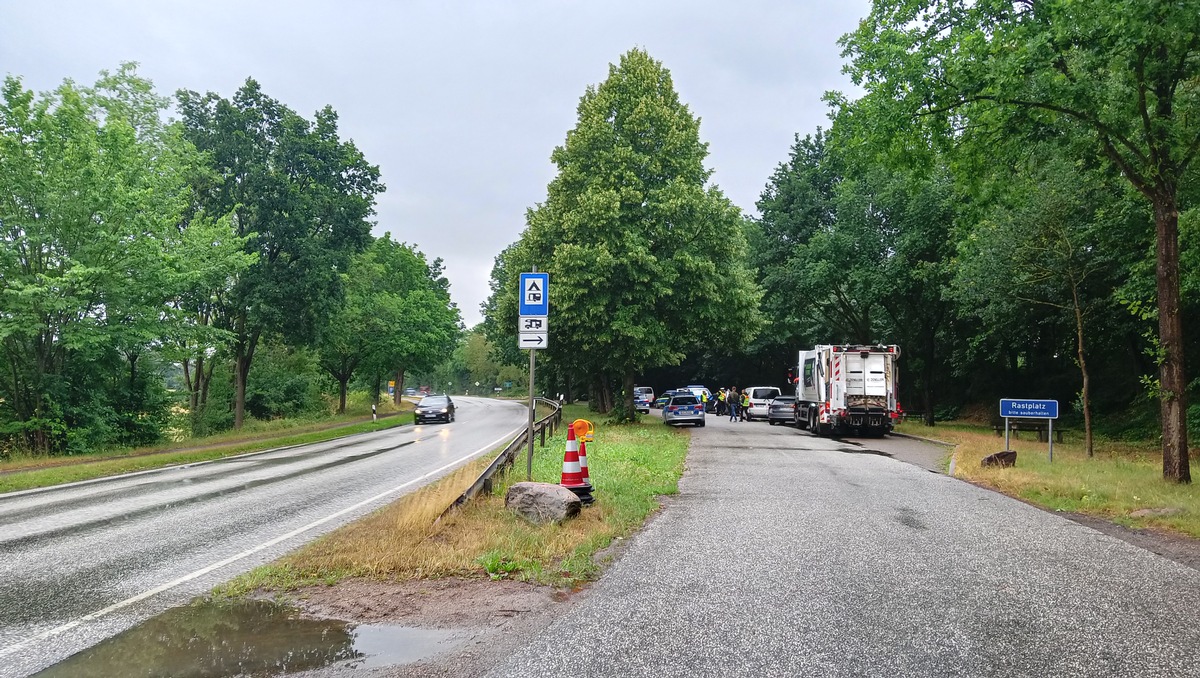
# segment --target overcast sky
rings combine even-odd
[[[822,94],[831,89],[851,92],[836,41],[867,13],[869,0],[733,0],[565,2],[552,0],[499,2],[306,0],[255,2],[251,0],[28,1],[0,0],[0,73],[19,76],[29,89],[49,91],[65,78],[91,85],[101,69],[115,70],[122,61],[135,61],[161,94],[187,89],[231,97],[248,76],[260,82],[265,92],[308,118],[327,103],[339,113],[342,137],[352,139],[370,163],[379,164],[387,191],[379,197],[375,228],[445,261],[452,295],[469,327],[478,322],[494,257],[523,231],[526,209],[543,200],[555,170],[548,157],[576,122],[576,106],[586,87],[601,82],[622,53],[639,46],[669,69],[680,97],[701,120],[700,137],[708,142],[713,179],[733,202],[749,213],[775,166],[786,158],[793,138],[829,124]]]

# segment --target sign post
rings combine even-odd
[[[529,350],[529,391],[527,480],[532,481],[532,461],[534,448],[535,392],[535,380],[536,350],[548,347],[548,273],[538,273],[535,266],[531,273],[520,273],[519,299],[518,345],[520,349]]]
[[[1049,457],[1049,461],[1053,462],[1053,420],[1058,417],[1058,402],[1053,400],[1006,399],[1000,399],[1000,414],[1005,420],[1005,450],[1009,449],[1009,421],[1010,417],[1039,418],[1047,419],[1048,428],[1047,433]]]

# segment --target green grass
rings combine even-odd
[[[193,463],[280,447],[320,442],[344,436],[392,428],[413,422],[410,415],[402,413],[382,419],[349,424],[336,420],[319,423],[308,422],[296,427],[288,427],[282,431],[263,428],[190,441],[172,446],[176,448],[192,445],[183,449],[163,447],[78,457],[39,459],[17,459],[0,466],[0,493],[43,487],[181,464]]]
[[[494,457],[481,458],[472,466],[408,496],[353,524],[344,527],[268,565],[256,569],[218,589],[218,595],[241,595],[256,589],[286,591],[307,585],[330,584],[352,576],[385,580],[455,576],[505,578],[569,587],[596,578],[603,566],[597,555],[617,539],[631,536],[660,505],[660,496],[676,494],[691,433],[664,426],[654,417],[634,425],[611,426],[587,410],[586,406],[570,405],[564,409],[564,424],[579,418],[589,418],[595,426],[594,441],[586,446],[596,503],[584,509],[581,515],[560,525],[532,525],[506,509],[502,500],[509,484],[526,480],[526,452],[522,449],[513,468],[494,485],[493,491],[435,523],[435,519]],[[567,431],[564,425],[555,436],[548,437],[546,447],[535,446],[532,480],[553,483],[560,482]]]
[[[1054,443],[1054,461],[1049,460],[1048,445],[1027,432],[1010,439],[1010,447],[1019,454],[1014,468],[981,467],[982,458],[1004,448],[1004,436],[996,436],[989,426],[961,423],[950,423],[930,428],[909,422],[897,428],[902,432],[954,443],[955,476],[986,486],[1050,510],[1081,513],[1111,520],[1130,527],[1161,529],[1200,538],[1200,491],[1190,485],[1180,485],[1163,479],[1161,448],[1146,442],[1134,443],[1097,437],[1094,444],[1094,457],[1087,457],[1081,431],[1067,431],[1063,443]],[[1170,515],[1132,515],[1143,509],[1166,510]]]

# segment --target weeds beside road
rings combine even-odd
[[[435,484],[410,495],[364,519],[332,533],[270,565],[260,567],[222,587],[220,594],[239,595],[256,589],[285,590],[318,583],[332,584],[349,577],[391,580],[456,576],[510,578],[558,586],[571,586],[595,578],[599,571],[596,555],[615,541],[634,533],[659,506],[659,496],[676,494],[690,433],[664,426],[656,417],[648,417],[641,424],[616,426],[599,421],[580,404],[564,408],[564,425],[578,418],[592,419],[596,425],[595,441],[587,446],[590,473],[596,501],[577,518],[560,525],[533,526],[504,508],[504,495],[509,484],[526,480],[526,453],[522,450],[513,468],[495,484],[492,494],[480,497],[438,523],[436,519],[492,459],[484,458]],[[532,480],[555,483],[561,479],[566,430],[565,426],[542,447],[535,446]]]
[[[1195,487],[1168,482],[1163,479],[1161,449],[1151,442],[1135,443],[1096,439],[1093,458],[1087,458],[1080,432],[1068,433],[1064,443],[1055,443],[1053,463],[1048,459],[1048,445],[1027,432],[1010,440],[1010,447],[1019,453],[1014,468],[981,467],[983,457],[1003,449],[1004,437],[996,435],[987,427],[949,422],[932,428],[915,423],[903,423],[898,430],[903,433],[942,440],[957,445],[953,455],[955,476],[996,490],[1050,510],[1071,512],[1100,517],[1128,527],[1165,529],[1200,539],[1200,495]]]

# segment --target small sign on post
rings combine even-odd
[[[1000,399],[1000,414],[1005,420],[1005,449],[1009,449],[1010,418],[1018,417],[1025,418],[1042,418],[1047,420],[1047,437],[1049,448],[1049,461],[1053,462],[1053,420],[1058,417],[1058,402],[1054,400],[1008,399]]]
[[[527,480],[532,480],[532,459],[534,450],[535,388],[535,379],[536,351],[548,347],[548,321],[549,297],[548,293],[549,273],[538,273],[535,266],[533,272],[520,273],[519,300],[518,345],[521,350],[529,350],[529,407],[527,435],[528,439]]]
[[[549,273],[520,273],[520,283],[519,316],[548,316],[548,283]]]

